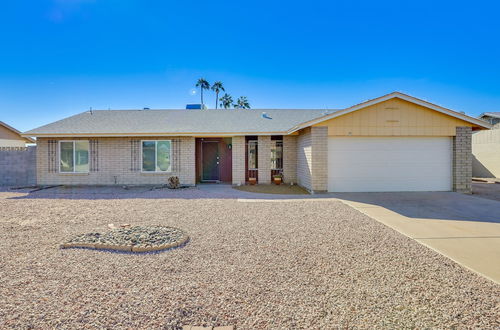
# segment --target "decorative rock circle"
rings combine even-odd
[[[60,245],[61,248],[85,248],[124,251],[133,252],[143,252],[158,251],[178,247],[184,244],[189,240],[189,236],[184,232],[178,228],[161,226],[136,226],[127,228],[116,228],[104,233],[93,232],[79,235]]]

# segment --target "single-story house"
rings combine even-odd
[[[95,185],[100,184],[164,184],[169,176],[178,176],[183,184],[194,185],[200,182],[224,182],[238,185],[255,176],[260,184],[271,183],[272,174],[282,173],[284,182],[295,183],[313,192],[402,191],[451,191],[470,192],[472,170],[471,131],[487,129],[491,126],[483,121],[398,92],[395,92],[342,110],[278,110],[274,109],[258,110],[101,110],[87,111],[29,131],[22,135],[37,138],[37,184]]]
[[[475,132],[472,136],[473,169],[473,176],[483,178],[500,178],[500,112],[488,112],[480,115],[479,118],[493,125],[492,130],[479,131]]]
[[[0,148],[20,148],[24,147],[28,144],[35,143],[33,139],[29,137],[25,137],[21,136],[21,132],[5,123],[0,120]]]

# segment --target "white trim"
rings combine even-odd
[[[58,173],[61,174],[88,174],[90,171],[90,145],[89,140],[82,139],[80,140],[59,140],[58,143]],[[89,169],[86,171],[75,171],[76,166],[75,165],[75,159],[76,161],[75,152],[76,148],[75,147],[75,142],[79,141],[77,142],[85,141],[88,143],[89,147],[87,150],[88,156],[88,161],[87,165]],[[65,171],[61,171],[61,142],[72,142],[73,144],[73,171],[71,172]]]
[[[140,150],[141,156],[141,173],[149,174],[168,173],[173,173],[172,170],[172,140],[145,140],[141,140],[141,146]],[[165,171],[157,170],[157,145],[159,141],[161,142],[166,141],[170,142],[170,146],[169,153],[170,151],[169,159],[170,163],[169,164],[169,169]],[[155,159],[154,163],[155,169],[154,171],[144,171],[143,168],[143,142],[155,142]]]
[[[428,102],[399,92],[394,92],[384,96],[364,102],[319,118],[297,125],[289,130],[287,134],[291,134],[299,130],[322,122],[374,105],[394,98],[399,98],[404,100],[442,113],[485,128],[490,129],[492,126],[482,120],[465,115]]]

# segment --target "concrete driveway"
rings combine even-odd
[[[414,193],[337,193],[333,196],[371,217],[386,225],[450,258],[468,268],[500,284],[500,202],[451,192],[416,192]]]

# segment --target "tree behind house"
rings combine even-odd
[[[203,94],[203,90],[208,90],[210,89],[210,85],[207,80],[203,79],[205,78],[199,78],[195,86],[196,87],[200,87],[201,95],[201,99],[202,109],[204,104]]]
[[[230,108],[233,103],[233,100],[232,96],[226,93],[220,98],[221,103],[220,104],[221,108],[222,106],[225,110],[226,109]]]
[[[251,107],[247,98],[248,97],[242,96],[240,97],[239,97],[235,105],[234,104],[235,108],[240,109],[250,109]]]
[[[226,90],[224,88],[222,82],[218,81],[212,85],[211,89],[215,92],[216,96],[215,108],[217,109],[218,104],[218,100],[219,92],[224,91]]]

